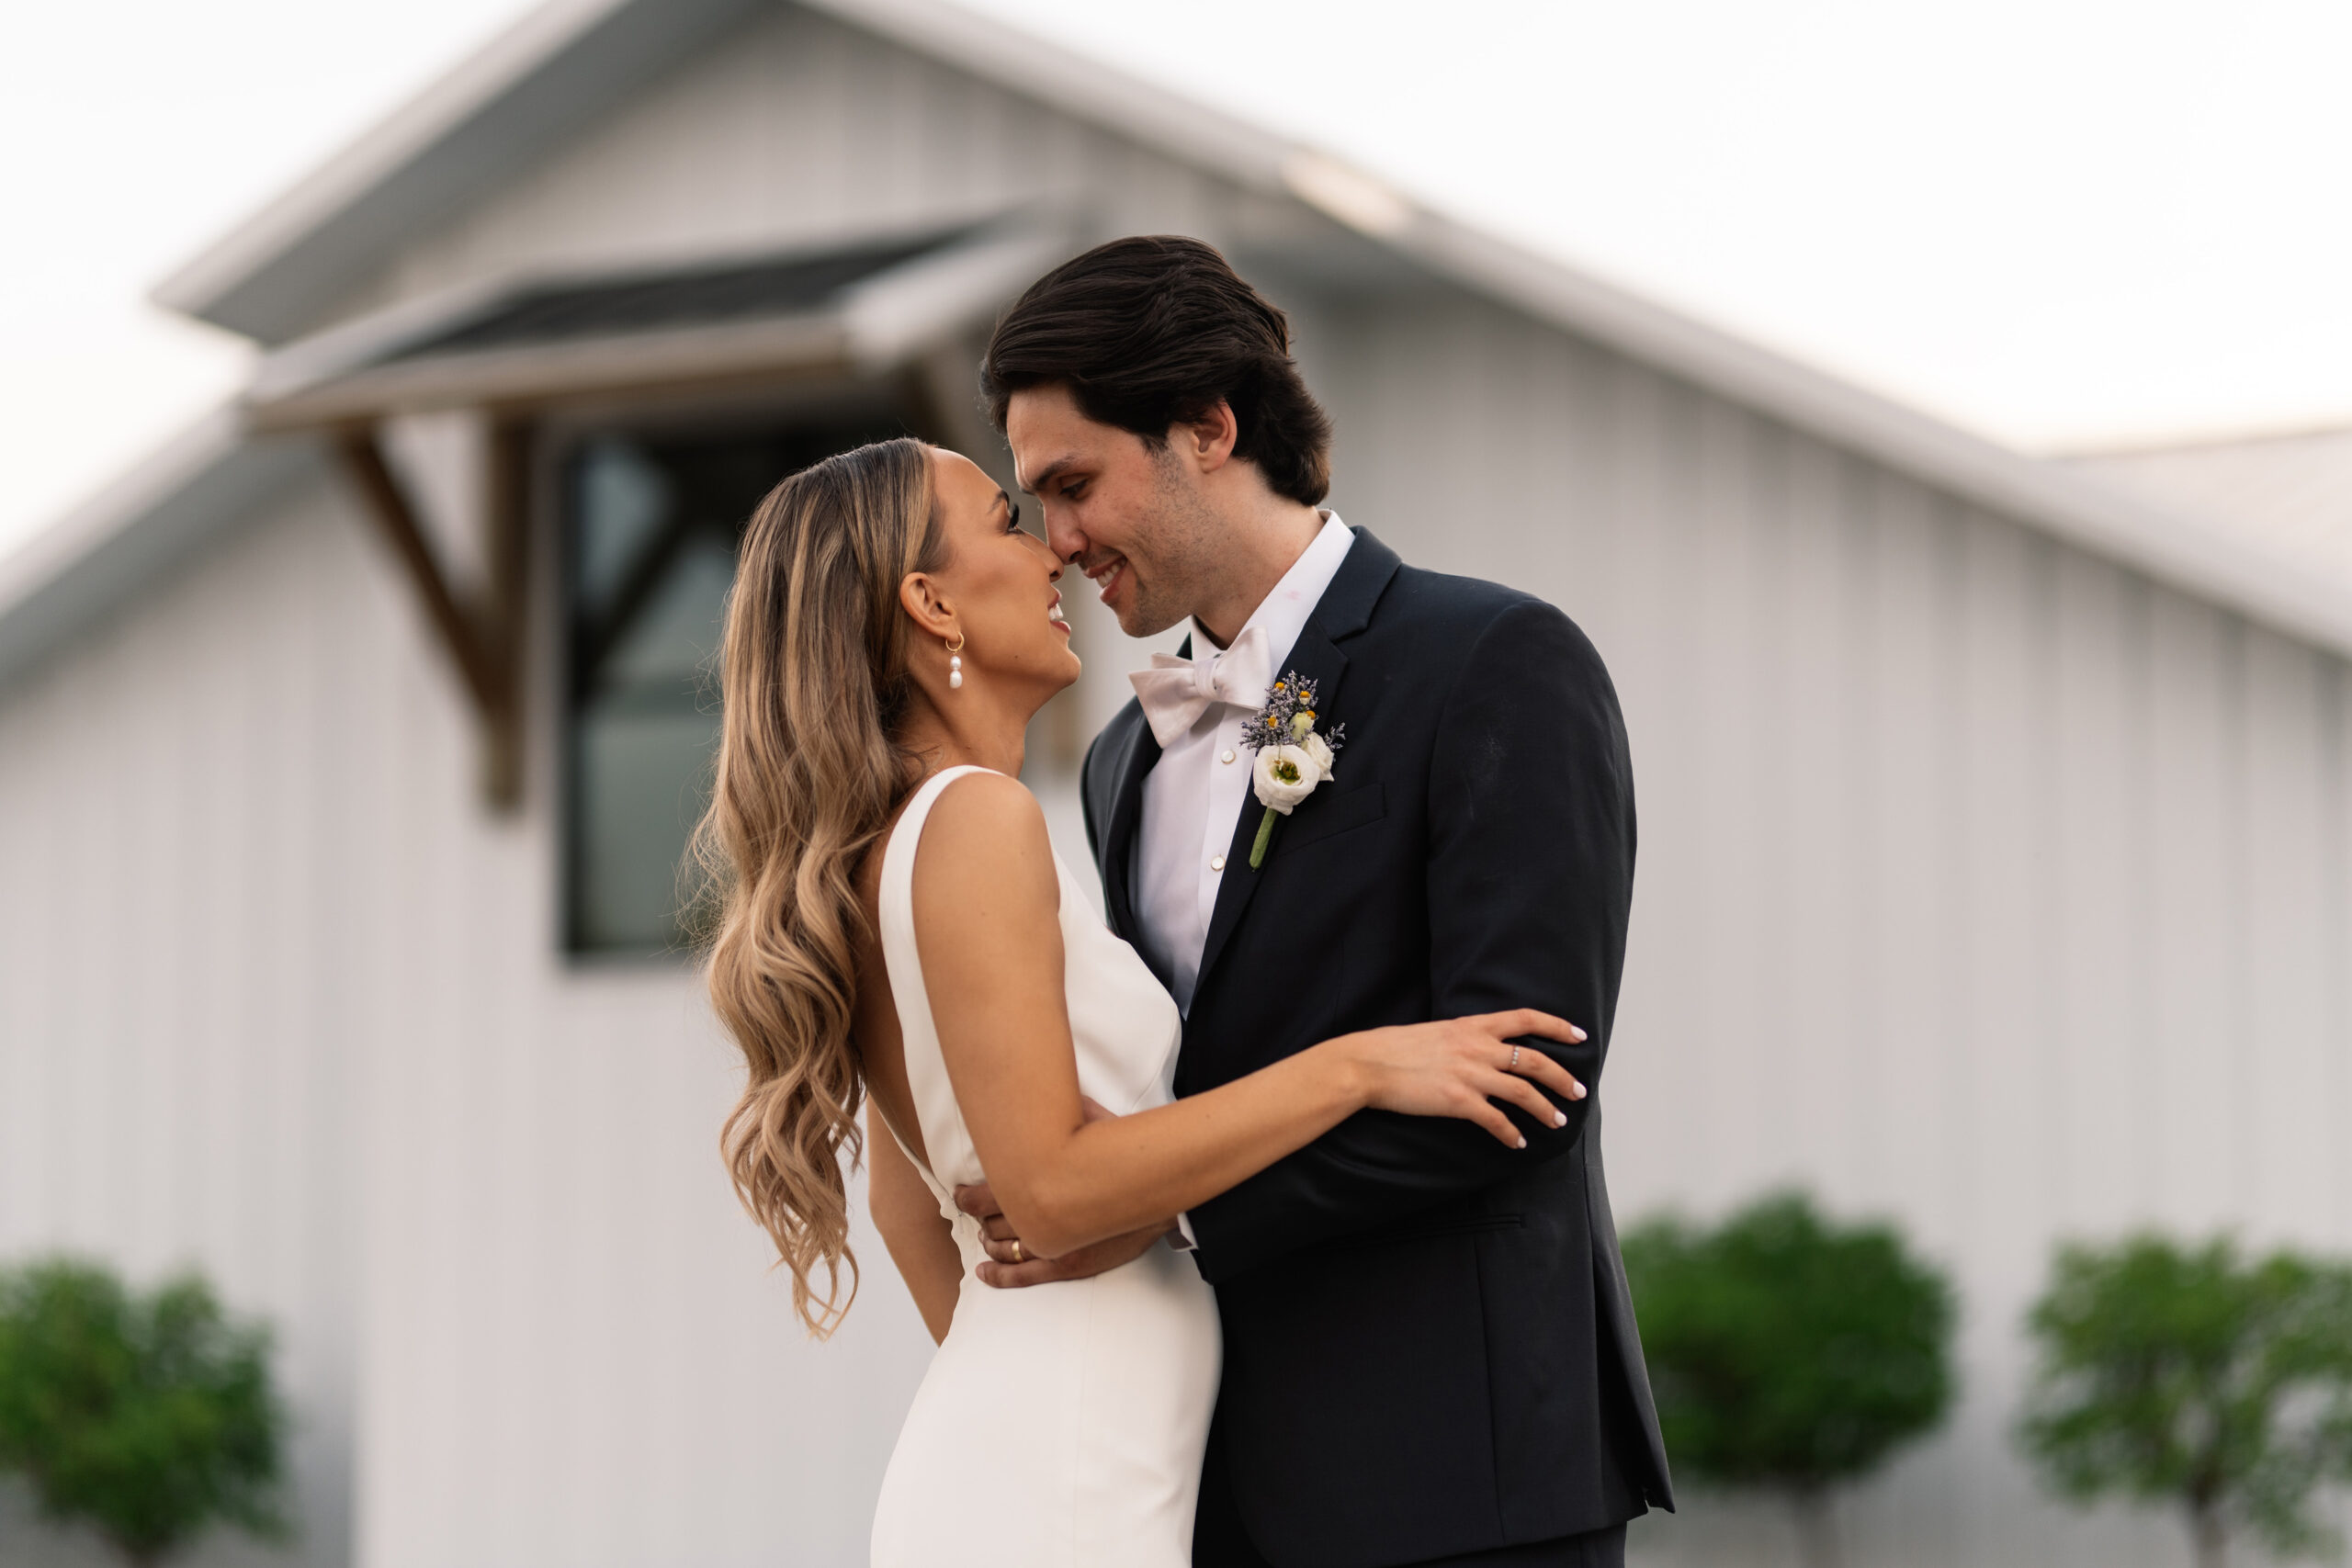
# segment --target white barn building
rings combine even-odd
[[[1525,585],[1574,615],[1615,671],[1632,737],[1644,829],[1629,967],[1607,1093],[1620,1221],[1672,1202],[1706,1213],[1793,1179],[1841,1212],[1892,1213],[1963,1286],[1963,1407],[1846,1510],[1854,1560],[1883,1564],[2186,1562],[2174,1520],[2075,1515],[2039,1499],[2007,1443],[2025,1357],[2017,1323],[2054,1239],[2149,1222],[2352,1247],[2351,586],[2281,546],[1985,443],[1432,215],[1337,162],[926,0],[556,0],[168,281],[162,299],[268,351],[248,396],[0,565],[0,1259],[63,1246],[148,1276],[188,1259],[277,1325],[296,1414],[300,1542],[282,1555],[219,1540],[201,1559],[401,1568],[836,1567],[861,1562],[872,1492],[930,1346],[878,1247],[840,1337],[806,1341],[714,1150],[735,1072],[675,935],[673,863],[714,718],[697,676],[748,502],[794,464],[870,433],[909,429],[1001,463],[970,394],[987,322],[1045,265],[1112,234],[1179,230],[1210,238],[1294,314],[1306,370],[1339,424],[1334,504],[1419,563]],[[1088,680],[1040,722],[1031,770],[1066,829],[1074,759],[1143,656],[1090,603],[1076,618]],[[1699,1493],[1634,1535],[1649,1564],[1789,1562],[1779,1515]],[[49,1533],[0,1500],[0,1559],[96,1564],[96,1546]]]

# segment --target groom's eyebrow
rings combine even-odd
[[[1041,496],[1043,489],[1076,461],[1075,456],[1063,456],[1048,465],[1033,479],[1015,474],[1023,492]]]

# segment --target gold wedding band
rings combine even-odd
[[[1017,1265],[1025,1261],[1023,1250],[1021,1241],[1016,1237],[1011,1240],[1010,1245],[1012,1256],[1012,1261]]]

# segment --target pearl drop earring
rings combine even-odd
[[[954,642],[945,645],[950,657],[950,670],[948,682],[951,689],[960,689],[964,682],[960,652],[965,644],[965,640],[960,631]]]

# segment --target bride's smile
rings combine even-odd
[[[933,639],[910,660],[914,679],[945,727],[978,741],[983,726],[999,737],[1015,734],[1047,699],[1077,680],[1081,670],[1061,607],[1062,566],[1044,540],[1023,527],[1021,510],[999,485],[969,459],[950,450],[929,450],[936,520],[947,559],[934,570],[911,574],[900,587],[904,612]]]

